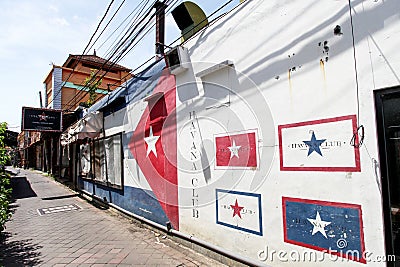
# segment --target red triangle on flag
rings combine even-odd
[[[177,177],[177,134],[176,115],[175,111],[176,105],[176,89],[175,76],[170,74],[168,69],[164,69],[151,96],[145,99],[148,104],[141,117],[139,122],[129,143],[129,148],[137,162],[141,170],[164,211],[169,219],[174,229],[179,230],[178,186]]]

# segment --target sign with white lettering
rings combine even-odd
[[[42,132],[46,131],[51,132],[62,132],[62,111],[60,110],[43,109],[39,108],[23,107],[22,110],[22,122],[21,131],[37,131]]]

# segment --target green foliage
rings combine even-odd
[[[9,175],[5,171],[4,166],[9,159],[9,155],[7,155],[4,142],[5,134],[8,125],[4,122],[0,124],[0,233],[4,229],[4,225],[6,221],[10,218],[11,214],[9,210],[9,206],[11,193],[10,182]]]
[[[90,76],[86,78],[84,82],[84,86],[88,89],[89,94],[89,98],[86,103],[89,107],[95,103],[97,96],[97,95],[96,91],[101,84],[102,83],[102,79],[100,79],[95,76],[96,70],[92,69],[91,72]]]
[[[11,216],[11,214],[9,210],[10,198],[12,189],[10,187],[10,182],[9,177],[6,173],[2,173],[1,175],[0,173],[0,233],[4,228],[4,226],[6,222]]]
[[[7,129],[7,123],[3,122],[1,123],[0,124],[0,165],[2,168],[9,159],[9,156],[5,148],[5,142],[4,144],[5,138],[5,133]]]

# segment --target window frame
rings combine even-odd
[[[115,189],[123,190],[124,186],[124,162],[123,143],[122,132],[107,136],[89,140],[90,148],[90,163],[91,169],[88,176],[85,177],[80,174],[81,179],[93,182],[95,184],[97,184]],[[106,169],[105,176],[106,174],[106,181],[96,179],[96,170],[98,166],[96,167],[95,161],[96,145],[97,144],[102,143],[104,147],[104,141],[109,138],[114,138],[115,136],[119,136],[120,146],[119,152],[120,158],[120,173],[121,175],[120,184],[117,184],[110,182],[108,177],[109,173],[107,161],[107,155],[105,149],[104,150]]]

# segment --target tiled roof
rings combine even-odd
[[[112,65],[112,62],[108,62],[106,63],[107,60],[97,56],[98,55],[74,55],[70,54],[68,58],[63,65],[63,67],[74,68],[76,63],[75,62],[77,61],[93,65],[97,67],[99,67],[103,66],[103,69],[107,69],[110,68],[110,70],[123,71],[130,71],[132,70],[118,64],[116,64]]]

